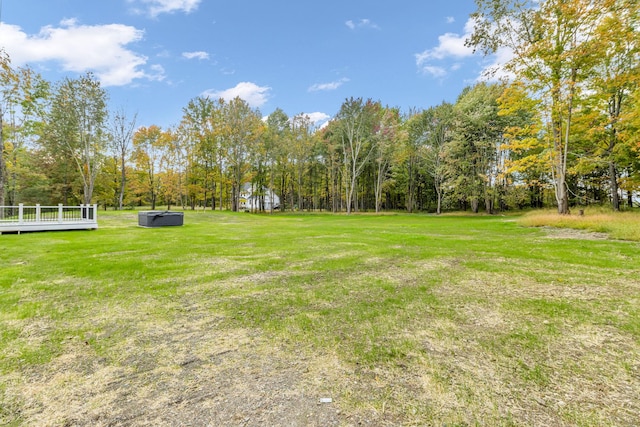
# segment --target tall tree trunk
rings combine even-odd
[[[238,199],[237,195],[238,193],[237,186],[236,182],[232,182],[232,209],[233,213],[238,211]]]
[[[274,168],[273,163],[271,160],[269,171],[269,189],[270,193],[269,195],[270,201],[270,214],[273,214],[274,210]]]
[[[563,177],[558,184],[556,188],[556,196],[558,204],[558,213],[564,215],[569,214],[568,197],[568,191],[565,178]]]
[[[609,163],[609,168],[610,186],[612,206],[614,210],[619,211],[620,209],[620,201],[618,191],[617,176],[617,172],[615,162],[611,161]]]
[[[4,143],[3,120],[3,111],[0,106],[0,207],[5,205],[5,184],[6,168],[4,156]],[[0,214],[1,216],[4,210],[0,210]]]
[[[380,212],[381,204],[381,199],[382,193],[381,195],[382,185],[382,164],[380,161],[378,164],[376,181],[375,182],[375,190],[374,188],[375,196],[375,212],[378,213]]]
[[[621,113],[621,108],[625,91],[619,90],[611,98],[609,102],[609,113],[611,124],[611,128],[609,134],[609,145],[607,151],[609,155],[609,170],[610,186],[612,206],[614,210],[619,211],[620,209],[620,199],[618,193],[617,174],[617,170],[615,162],[613,158],[613,152],[617,142],[617,123]]]
[[[413,159],[410,155],[408,167],[407,173],[408,171],[408,177],[406,203],[406,208],[408,213],[413,213],[413,197],[414,189],[413,166]]]
[[[216,205],[216,183],[214,178],[212,178],[212,186],[211,201],[212,205],[211,210],[214,211],[215,211]]]
[[[126,184],[126,163],[125,154],[123,151],[121,154],[121,179],[119,196],[118,203],[119,210],[123,210],[123,205],[124,195]]]
[[[562,215],[569,214],[568,197],[568,190],[566,182],[566,152],[568,144],[566,139],[563,141],[561,126],[557,121],[554,127],[554,147],[555,155],[554,164],[552,168],[555,194],[558,213]],[[567,127],[566,132],[566,138],[568,138],[569,130]]]
[[[561,204],[559,204],[559,214],[569,214],[568,188],[566,182],[567,162],[569,145],[569,141],[572,119],[573,105],[577,81],[577,69],[572,67],[571,75],[568,104],[567,107],[567,117],[565,129],[564,144],[562,144],[562,160],[561,167],[562,171],[561,200]]]
[[[221,212],[223,209],[223,197],[224,191],[223,186],[222,173],[220,173],[221,181],[220,181],[219,200],[219,206]]]
[[[479,210],[479,200],[478,198],[474,196],[471,200],[471,206],[472,212],[477,214]]]
[[[346,197],[346,205],[347,215],[351,214],[353,208],[353,204],[355,191],[356,179],[356,160],[352,156],[349,160],[352,164],[348,165],[349,169],[348,171],[350,176],[348,176],[347,181],[347,185],[345,197]]]
[[[304,209],[304,205],[302,195],[302,172],[298,166],[297,188],[297,193],[298,211],[303,211]]]
[[[488,194],[486,195],[485,196],[485,209],[487,214],[493,214],[493,209],[494,203],[492,197]]]

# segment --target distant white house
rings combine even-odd
[[[252,211],[257,211],[261,209],[261,207],[266,211],[271,211],[273,205],[273,210],[278,210],[280,207],[280,199],[277,194],[273,193],[271,189],[264,188],[259,192],[249,184],[245,184],[240,194],[239,207],[241,210]]]

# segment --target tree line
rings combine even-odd
[[[474,32],[467,44],[488,54],[508,48],[514,57],[504,66],[510,76],[502,83],[478,83],[463,90],[455,102],[404,111],[371,99],[347,98],[327,125],[319,128],[304,114],[289,117],[279,108],[265,118],[240,98],[230,100],[195,97],[185,106],[179,124],[164,129],[156,125],[137,127],[135,114],[129,115],[122,109],[109,111],[108,93],[91,73],[51,84],[28,67],[13,68],[7,55],[0,56],[0,206],[21,203],[62,204],[93,203],[118,209],[136,206],[155,206],[240,210],[245,190],[263,199],[256,210],[274,209],[274,203],[264,203],[270,189],[279,196],[281,211],[296,210],[346,212],[395,210],[441,212],[445,210],[497,211],[554,206],[564,214],[574,205],[609,204],[616,210],[633,205],[634,195],[640,188],[640,90],[638,84],[640,73],[639,5],[634,0],[547,0],[540,3],[521,0],[477,0]]]

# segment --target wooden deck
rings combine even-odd
[[[98,229],[97,218],[97,205],[63,206],[64,205],[52,206],[43,206],[39,205],[31,206],[26,206],[22,204],[16,206],[0,206],[0,234],[5,233],[17,233],[34,231],[65,230],[94,229]]]

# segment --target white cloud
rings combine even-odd
[[[308,117],[313,124],[317,126],[319,123],[323,123],[329,120],[330,116],[324,113],[320,112],[315,112],[311,113],[303,113],[303,115]]]
[[[470,17],[465,24],[463,34],[451,33],[446,33],[438,37],[438,45],[422,52],[414,55],[416,64],[421,71],[436,78],[442,78],[446,76],[449,71],[455,71],[460,69],[461,65],[460,61],[475,56],[472,48],[465,46],[465,41],[472,35],[475,21]],[[511,51],[504,49],[499,49],[496,55],[490,56],[488,61],[477,80],[497,80],[508,75],[501,67],[512,58]],[[457,61],[450,65],[452,59]]]
[[[82,73],[88,71],[94,72],[104,86],[120,86],[129,84],[136,79],[146,78],[152,80],[161,80],[164,74],[156,67],[150,75],[143,69],[149,58],[125,47],[130,44],[142,40],[145,31],[121,24],[97,25],[93,26],[79,25],[76,20],[68,19],[61,22],[59,27],[47,26],[42,28],[38,34],[28,35],[19,26],[4,24],[0,27],[0,38],[2,45],[10,56],[13,64],[18,65],[54,62],[59,63],[64,71]]]
[[[202,60],[209,59],[209,55],[207,52],[201,51],[195,51],[193,52],[184,52],[183,51],[182,56],[187,59],[198,59]]]
[[[345,22],[345,25],[352,30],[361,29],[367,29],[365,28],[378,30],[381,28],[376,24],[368,19],[361,19],[357,21],[349,20]]]
[[[343,78],[337,81],[326,83],[321,83],[315,84],[308,88],[308,92],[327,91],[335,90],[350,80],[347,78]]]
[[[446,17],[446,23],[451,24],[455,22],[455,18],[451,16],[447,16],[449,17]]]
[[[142,5],[135,7],[134,12],[139,13],[145,13],[154,18],[163,13],[171,13],[180,12],[189,13],[197,9],[201,1],[202,0],[128,0],[130,3]]]
[[[220,91],[210,90],[203,92],[202,96],[207,96],[213,98],[222,98],[226,100],[231,100],[238,97],[244,100],[253,108],[259,108],[267,102],[271,88],[264,86],[259,86],[251,82],[240,82],[235,87]]]
[[[432,60],[439,60],[452,57],[459,58],[465,58],[473,55],[473,49],[469,47],[465,46],[465,42],[471,33],[466,33],[462,35],[454,33],[446,33],[438,37],[439,44],[435,47],[424,51],[421,53],[415,54],[417,65],[420,66]]]
[[[149,80],[156,81],[161,81],[165,80],[166,76],[165,70],[163,66],[158,64],[155,64],[150,66],[152,73],[148,73],[146,76]]]
[[[447,75],[447,72],[445,68],[436,66],[434,66],[426,65],[422,67],[422,71],[426,74],[430,74],[432,76],[436,78],[441,78]]]

